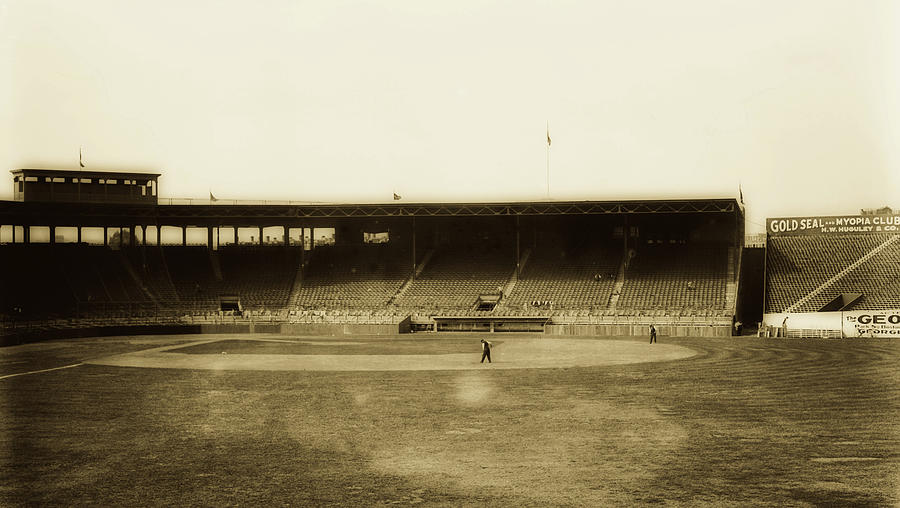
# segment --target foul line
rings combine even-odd
[[[5,375],[0,377],[0,379],[4,379],[19,376],[39,373],[57,370],[70,368],[80,366],[84,363],[79,363],[60,367],[46,369],[33,371],[14,374]]]

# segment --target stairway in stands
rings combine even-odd
[[[608,301],[607,308],[611,310],[615,310],[622,290],[624,285],[626,265],[627,261],[625,257],[623,257],[618,270],[616,280]]]
[[[725,302],[725,308],[734,313],[736,305],[737,285],[735,258],[735,249],[729,246],[727,256],[727,270],[726,279]]]
[[[784,312],[794,312],[809,301],[842,279],[868,260],[877,255],[890,246],[900,238],[900,235],[892,235],[885,241],[877,246],[816,288],[787,308]]]

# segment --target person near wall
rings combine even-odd
[[[487,357],[488,362],[492,364],[491,355],[492,343],[481,338],[481,343],[483,352],[481,360],[482,364]]]

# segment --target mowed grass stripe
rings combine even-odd
[[[44,369],[26,372],[11,374],[0,376],[0,380],[9,378],[14,377],[26,375],[35,374],[76,367],[83,365],[82,363],[75,364],[63,366]]]

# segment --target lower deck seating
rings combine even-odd
[[[205,247],[180,246],[178,247],[162,247],[161,251],[179,300],[177,306],[188,309],[192,308],[209,310],[217,308],[219,295],[223,292],[221,285],[214,275],[209,250]]]
[[[436,251],[422,272],[394,302],[398,306],[403,308],[440,311],[444,312],[456,309],[468,310],[473,308],[480,295],[488,293],[498,293],[506,283],[515,268],[515,256],[511,249],[495,248],[453,248],[447,247]]]
[[[404,315],[566,315],[572,317],[639,315],[649,310],[683,316],[724,309],[727,249],[680,246],[649,246],[639,251],[626,272],[617,305],[610,305],[622,256],[620,247],[600,244],[562,250],[553,248],[533,251],[516,284],[509,284],[517,262],[512,245],[467,247],[453,246],[434,249],[421,273],[412,280],[414,265],[410,252],[389,244],[319,247],[304,256],[299,248],[268,246],[232,246],[212,252],[205,247],[180,246],[144,247],[115,251],[106,246],[62,245],[0,245],[0,259],[8,269],[0,273],[3,288],[0,314],[16,308],[41,310],[45,314],[73,314],[78,307],[111,309],[125,316],[153,312],[199,315],[218,312],[221,296],[238,295],[244,308],[266,315],[286,315],[291,311],[339,311],[338,315],[364,315],[359,312],[382,311],[393,317]],[[481,295],[501,293],[509,285],[513,288],[493,311],[475,309]],[[310,260],[299,278],[302,256]],[[553,302],[547,306],[533,307],[534,301]]]
[[[627,268],[617,308],[626,309],[666,309],[673,312],[697,310],[724,309],[726,302],[727,270],[727,247],[702,247],[686,245],[648,245],[636,251]]]
[[[243,307],[249,309],[282,309],[286,307],[300,262],[300,249],[286,249],[278,247],[258,247],[254,248],[240,247],[220,249],[217,254],[223,280],[218,282],[219,291],[231,295],[239,296]]]
[[[351,309],[378,308],[385,305],[398,290],[412,272],[412,262],[407,251],[383,244],[320,247],[315,250],[308,266],[305,270],[300,287],[295,289],[291,307],[300,309],[309,308]]]
[[[512,292],[507,298],[504,304],[507,310],[523,310],[534,312],[545,307],[556,309],[601,309],[606,308],[614,287],[621,260],[621,248],[594,247],[581,249],[572,252],[556,249],[539,250],[532,253]]]
[[[0,247],[0,286],[0,312],[19,318],[37,315],[74,314],[77,302],[75,293],[57,260],[54,250],[48,245],[5,245]]]

